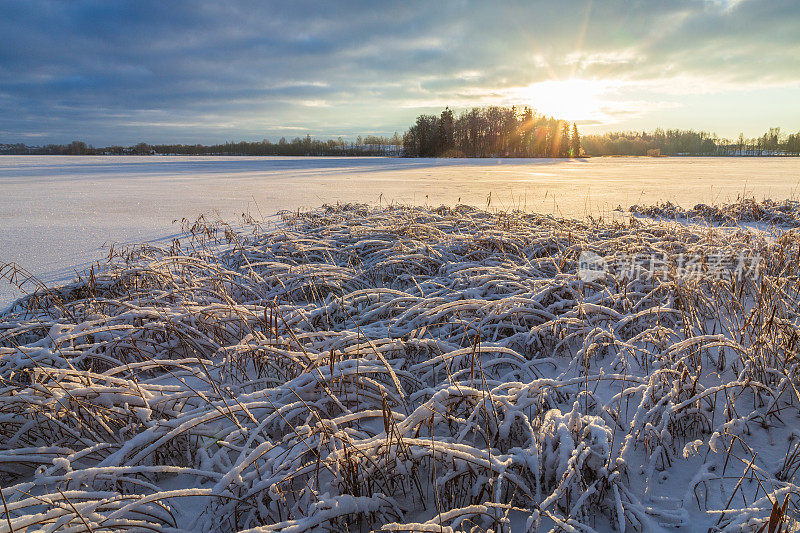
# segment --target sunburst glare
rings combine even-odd
[[[606,97],[612,88],[612,84],[604,80],[568,79],[566,80],[549,80],[532,84],[515,90],[509,95],[510,99],[532,107],[539,113],[560,118],[568,121],[589,122],[598,122],[608,118],[604,110],[607,103]]]

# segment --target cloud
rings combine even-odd
[[[79,137],[97,144],[134,142],[138,140],[196,142],[295,135],[301,129],[319,135],[402,131],[415,114],[448,104],[457,107],[505,101],[506,96],[547,80],[606,80],[630,88],[628,108],[643,114],[651,105],[670,106],[664,95],[707,94],[744,87],[787,87],[800,82],[800,5],[790,0],[746,0],[736,1],[682,0],[511,2],[500,5],[460,0],[434,2],[414,0],[393,6],[366,2],[211,2],[6,0],[0,26],[0,122],[4,127],[0,142],[36,135],[47,141],[64,142]],[[619,94],[608,94],[608,108],[627,109]],[[607,120],[624,120],[625,113],[609,114]]]

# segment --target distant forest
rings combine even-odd
[[[587,135],[582,138],[582,145],[586,153],[593,156],[616,155],[695,155],[722,156],[800,156],[800,132],[786,135],[778,127],[770,129],[760,137],[746,138],[741,133],[737,140],[722,139],[713,134],[702,131],[667,129],[657,129],[651,133],[645,132],[616,132],[597,135]]]
[[[796,156],[800,155],[800,133],[786,134],[779,128],[771,128],[761,136],[752,138],[725,139],[704,131],[669,129],[665,130],[616,132],[580,136],[577,124],[538,114],[531,108],[489,106],[465,110],[457,115],[447,107],[439,115],[425,114],[418,116],[414,124],[401,136],[397,133],[390,137],[372,136],[359,137],[354,141],[341,139],[318,140],[308,135],[290,140],[282,138],[278,141],[230,142],[212,145],[167,144],[151,145],[143,142],[132,146],[112,146],[96,148],[79,140],[66,145],[27,146],[23,144],[0,144],[0,154],[34,155],[204,155],[283,156],[394,156],[417,157],[571,157],[594,156]]]
[[[359,136],[355,141],[348,141],[341,138],[325,140],[314,139],[309,135],[289,141],[282,137],[276,144],[268,140],[250,142],[228,142],[223,144],[209,145],[168,144],[152,145],[143,142],[132,146],[113,146],[97,148],[80,141],[74,141],[67,145],[27,146],[23,144],[0,144],[0,154],[27,155],[230,155],[265,156],[395,156],[400,155],[402,140],[396,132],[393,137],[368,136],[364,137]]]
[[[618,132],[581,136],[576,124],[538,114],[529,108],[503,107],[491,106],[463,111],[457,118],[448,107],[438,115],[421,115],[403,136],[403,154],[407,157],[553,157],[678,155],[737,156],[800,155],[800,133],[784,135],[779,128],[771,128],[760,137],[746,138],[741,134],[737,140],[723,139],[704,131],[669,129],[657,129],[652,132]]]

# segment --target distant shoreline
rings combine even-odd
[[[758,155],[706,154],[660,155],[656,156],[638,155],[586,155],[578,157],[533,157],[511,156],[474,156],[452,157],[408,157],[397,155],[363,154],[364,155],[346,154],[337,155],[333,154],[273,154],[265,155],[228,153],[208,154],[190,154],[168,153],[144,154],[24,154],[0,153],[0,157],[74,157],[78,158],[89,157],[107,157],[111,158],[122,157],[197,157],[201,158],[222,157],[262,158],[270,157],[275,158],[349,158],[357,159],[372,158],[407,159],[407,160],[422,159],[457,160],[481,160],[496,159],[513,160],[538,159],[573,160],[596,159],[601,158],[629,159],[700,158],[740,158],[744,159],[765,158],[799,158],[800,154],[772,154]]]

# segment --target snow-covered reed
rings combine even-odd
[[[525,213],[492,213],[465,206],[428,208],[341,205],[284,214],[280,227],[266,231],[254,223],[240,230],[200,219],[170,248],[140,247],[112,251],[107,266],[64,288],[40,288],[0,316],[0,531],[367,531],[535,531],[652,530],[661,527],[745,532],[793,515],[800,500],[800,375],[798,371],[798,238],[791,230],[770,241],[748,231],[723,232],[691,226],[567,220]],[[761,257],[758,272],[710,275],[706,262],[692,277],[668,267],[660,276],[606,274],[588,282],[578,274],[580,253],[591,251],[611,261],[632,255],[737,253],[744,248]],[[25,272],[5,264],[1,273],[14,283],[26,284]]]
[[[720,205],[697,204],[692,209],[685,209],[680,206],[668,201],[654,205],[635,205],[630,207],[629,211],[635,214],[664,219],[671,219],[694,222],[702,222],[732,226],[745,222],[761,222],[784,227],[800,227],[800,201],[794,200],[786,200],[779,202],[769,199],[765,199],[759,202],[754,198],[741,198],[734,202]]]

